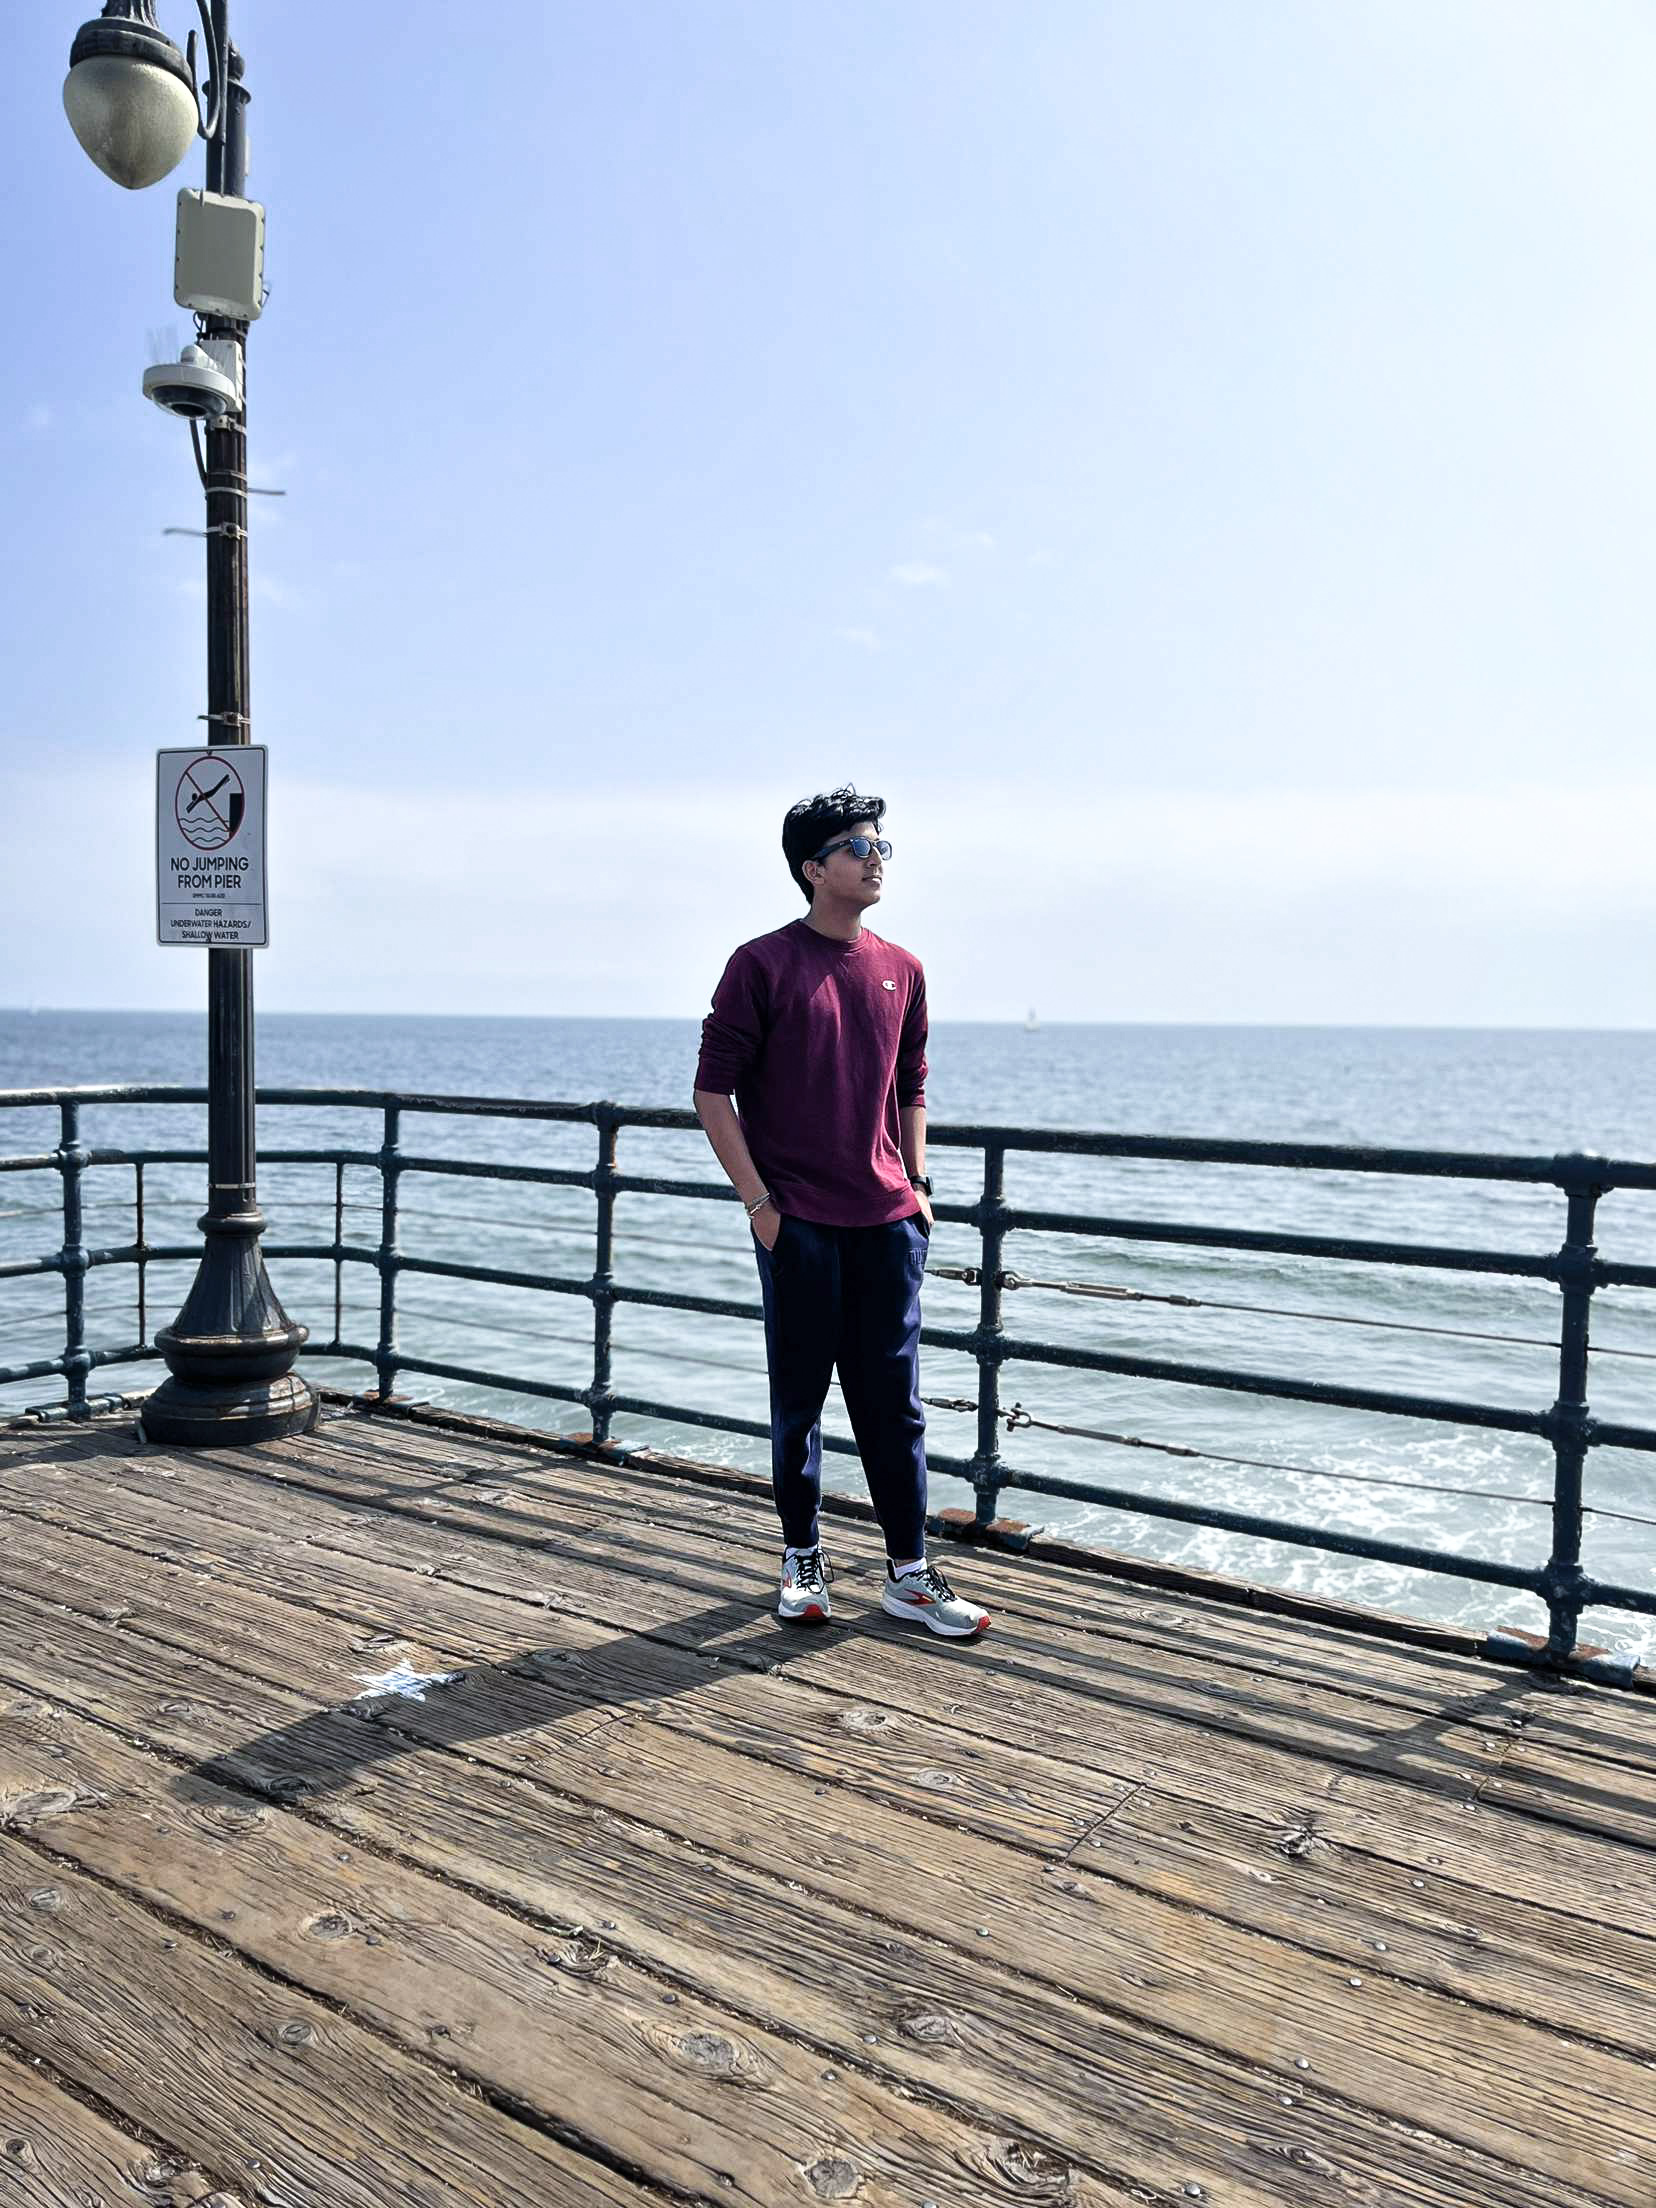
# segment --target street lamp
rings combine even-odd
[[[146,1400],[140,1415],[146,1435],[156,1441],[227,1446],[306,1430],[316,1419],[317,1398],[292,1366],[308,1330],[288,1319],[266,1275],[259,1241],[265,1222],[256,1202],[252,958],[246,949],[208,949],[209,1187],[201,1264],[178,1317],[156,1336],[170,1375]],[[242,62],[228,35],[228,0],[197,0],[208,51],[208,112],[198,108],[193,32],[185,58],[159,28],[151,0],[108,0],[100,17],[82,26],[73,43],[63,101],[76,136],[94,162],[117,182],[133,190],[155,182],[175,168],[198,131],[207,144],[207,195],[181,194],[181,245],[186,200],[207,206],[234,241],[252,222],[262,245],[262,212],[245,201],[246,155]],[[208,742],[213,748],[251,743],[244,372],[247,328],[260,309],[256,278],[243,297],[215,296],[235,288],[213,282],[214,304],[197,312],[201,346],[189,348],[172,383],[151,393],[205,435]],[[177,403],[176,392],[192,379],[213,403]]]

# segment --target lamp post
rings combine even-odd
[[[147,1437],[163,1442],[227,1446],[302,1431],[315,1421],[317,1398],[292,1366],[308,1330],[288,1319],[266,1275],[259,1241],[265,1223],[256,1198],[254,1035],[250,950],[208,949],[208,1195],[202,1260],[179,1315],[156,1336],[170,1375],[146,1400],[140,1417]],[[207,142],[207,194],[232,203],[228,214],[246,213],[245,91],[240,56],[229,40],[227,0],[196,0],[209,51],[207,116],[197,104],[194,33],[185,58],[158,27],[152,0],[108,0],[100,17],[83,25],[74,42],[63,101],[76,137],[100,169],[127,188],[144,188],[172,171],[198,132]],[[199,314],[202,341],[236,395],[171,410],[199,413],[205,428],[208,743],[214,747],[250,744],[247,496],[244,373],[246,337],[256,298],[244,313]]]

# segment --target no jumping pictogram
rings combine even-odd
[[[196,850],[220,849],[234,839],[244,817],[246,800],[243,780],[223,749],[204,752],[187,764],[176,785],[175,814],[180,832]]]

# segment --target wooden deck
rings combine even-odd
[[[201,1457],[140,1447],[128,1422],[0,1432],[0,2200],[25,2204],[326,2208],[828,2202],[1260,2208],[1649,2208],[1656,2199],[1656,1699],[1494,1670],[1472,1656],[1136,1585],[1038,1555],[960,1554],[957,1577],[996,1612],[983,1642],[950,1647],[880,1617],[876,1538],[862,1519],[829,1522],[839,1618],[819,1633],[786,1633],[771,1616],[775,1523],[753,1484],[593,1462],[517,1438],[384,1416],[337,1417],[311,1439]],[[457,1676],[419,1698],[353,1699],[396,1666]]]

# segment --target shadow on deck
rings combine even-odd
[[[983,1642],[945,1645],[880,1614],[878,1537],[862,1518],[830,1518],[836,1620],[790,1633],[772,1617],[776,1525],[763,1491],[736,1477],[583,1458],[499,1429],[350,1414],[303,1440],[196,1456],[139,1446],[130,1421],[0,1431],[0,2168],[25,2202],[510,2208],[655,2202],[1228,2204],[1228,2208],[1558,2208],[1656,2199],[1655,1700],[1488,1667],[1474,1655],[1148,1587],[1029,1554],[963,1551],[956,1576],[996,1617]]]

